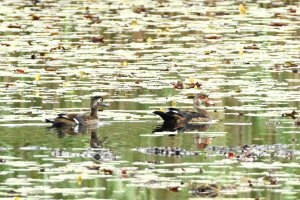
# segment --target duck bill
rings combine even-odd
[[[101,102],[102,103],[98,103],[98,111],[103,111],[104,109],[102,108],[106,107],[109,107],[111,105],[109,103],[105,103]]]
[[[109,107],[111,105],[108,103],[101,102],[97,105],[100,107]]]
[[[211,105],[216,105],[208,98],[206,98],[203,100],[205,104],[210,106]]]

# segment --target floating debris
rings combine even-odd
[[[62,158],[74,158],[78,157],[85,158],[91,158],[96,161],[103,162],[105,162],[114,161],[118,159],[118,157],[107,149],[90,149],[79,153],[74,153],[62,150],[56,150],[51,153],[51,154],[53,157]]]
[[[237,159],[238,161],[247,162],[252,162],[262,158],[262,157],[279,158],[288,159],[292,159],[295,154],[299,154],[299,151],[292,150],[290,149],[290,145],[284,144],[276,144],[272,145],[245,145],[238,147],[226,147],[208,146],[206,149],[208,153],[209,156],[211,154],[208,152],[214,152],[220,155],[233,159]]]
[[[217,197],[220,193],[220,189],[221,191],[222,187],[216,184],[201,184],[191,186],[190,191],[191,192],[193,196],[204,197]]]
[[[173,156],[179,157],[184,156],[196,156],[200,155],[200,152],[192,151],[188,151],[180,148],[174,147],[147,147],[145,148],[141,147],[137,147],[139,148],[132,149],[132,150],[147,154],[152,154],[157,155],[170,157]]]

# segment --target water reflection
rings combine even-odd
[[[194,142],[196,146],[197,149],[201,149],[202,150],[207,148],[210,143],[211,145],[212,139],[215,137],[201,137],[198,135],[197,134],[194,138]]]
[[[75,126],[65,126],[57,127],[53,126],[47,127],[48,130],[56,132],[59,137],[63,137],[67,135],[71,135],[86,134],[91,134],[97,129],[97,125],[89,126],[81,125],[77,125]]]
[[[199,132],[203,132],[207,131],[210,125],[211,124],[205,123],[198,124],[182,123],[179,124],[177,123],[164,122],[163,124],[159,125],[155,128],[154,128],[152,132],[176,132],[174,131],[183,132],[195,132],[195,131]]]
[[[81,152],[75,152],[67,151],[63,149],[57,149],[52,152],[51,155],[55,157],[62,158],[71,158],[75,157],[90,158],[95,161],[98,162],[106,162],[110,161],[117,160],[117,156],[108,149],[104,148],[104,142],[105,144],[107,138],[106,137],[102,138],[99,138],[96,129],[90,130],[92,129],[87,129],[87,131],[90,135],[90,141],[89,139],[90,148],[88,148]]]

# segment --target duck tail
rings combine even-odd
[[[159,116],[166,122],[173,122],[175,120],[174,116],[171,115],[167,113],[159,111],[154,111],[153,113]]]
[[[54,123],[54,121],[49,119],[45,119],[45,122],[48,123]]]

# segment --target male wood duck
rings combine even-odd
[[[196,95],[193,100],[194,102],[194,107],[196,108],[197,112],[189,111],[184,111],[174,108],[167,108],[165,112],[161,111],[154,111],[153,113],[158,115],[163,119],[165,123],[176,124],[185,124],[191,122],[207,122],[211,120],[210,117],[209,113],[207,111],[204,106],[201,106],[201,102],[204,102],[208,104],[212,104],[209,101],[208,96],[204,94],[199,94],[201,95]]]
[[[46,119],[46,122],[52,123],[54,127],[71,126],[90,125],[99,123],[98,122],[98,117],[97,113],[99,108],[104,106],[107,107],[109,105],[103,102],[103,97],[99,96],[95,96],[91,98],[90,109],[91,109],[90,113],[80,114],[76,113],[64,114],[65,113],[60,114],[53,120]]]

